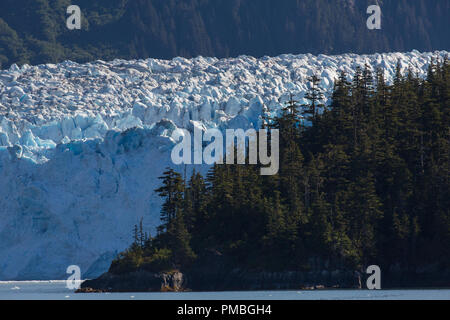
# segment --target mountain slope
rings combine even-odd
[[[450,50],[450,38],[447,33],[450,28],[450,0],[332,0],[196,0],[176,1],[154,0],[114,0],[104,1],[78,0],[3,0],[0,4],[0,67],[8,67],[13,63],[29,63],[33,64],[62,62],[67,59],[80,62],[92,61],[97,59],[110,60],[114,58],[134,59],[151,57],[168,59],[177,56],[189,57],[202,56],[228,57],[246,54],[258,57],[266,55],[272,56],[287,53],[337,54],[346,53],[404,52],[416,49],[420,51]],[[83,16],[83,25],[81,31],[70,31],[65,27],[66,9],[71,4],[80,5]],[[382,8],[382,30],[367,30],[367,7],[377,2]]]

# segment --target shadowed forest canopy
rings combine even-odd
[[[274,55],[285,53],[310,53],[314,54],[365,53],[417,50],[421,51],[446,50],[450,49],[450,37],[446,34],[450,28],[450,1],[442,0],[285,0],[281,1],[273,0],[124,0],[93,1],[89,0],[1,0],[0,5],[0,68],[7,68],[13,63],[24,64],[57,63],[68,59],[79,62],[84,62],[98,59],[109,60],[116,58],[162,58],[204,56],[227,57],[243,54],[255,56]],[[72,4],[79,5],[82,12],[82,29],[69,31],[66,27],[66,8]],[[367,7],[378,1],[382,11],[382,30],[367,30]]]
[[[173,268],[188,269],[191,263],[201,260],[207,250],[219,251],[229,260],[232,266],[246,270],[274,271],[313,270],[348,268],[359,269],[374,263],[386,270],[393,268],[414,272],[425,266],[446,270],[449,265],[450,219],[450,135],[449,101],[450,85],[450,64],[446,60],[430,64],[426,80],[417,78],[410,72],[403,76],[398,65],[393,85],[386,85],[382,69],[373,74],[368,68],[357,68],[353,81],[349,82],[343,72],[335,86],[331,105],[317,113],[318,102],[313,109],[315,93],[313,86],[309,95],[310,104],[302,108],[292,99],[280,115],[274,118],[266,117],[265,127],[280,130],[280,172],[273,176],[261,176],[256,165],[215,165],[205,178],[197,173],[186,179],[172,169],[167,169],[160,178],[162,186],[155,191],[164,199],[161,215],[162,224],[155,237],[144,236],[142,228],[136,228],[134,244],[113,262],[109,271],[119,273],[142,269],[157,271]],[[312,122],[311,126],[302,126],[302,116]]]

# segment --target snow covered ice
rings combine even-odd
[[[415,52],[363,55],[348,54],[335,56],[285,55],[257,59],[247,56],[227,59],[205,58],[162,60],[153,59],[128,61],[120,60],[79,64],[68,61],[58,64],[19,67],[14,65],[0,74],[0,280],[23,279],[65,279],[67,265],[80,265],[84,277],[94,277],[106,271],[115,255],[130,244],[133,226],[143,217],[145,227],[153,231],[159,222],[159,210],[161,202],[153,190],[159,185],[158,177],[166,166],[171,166],[170,152],[174,142],[170,138],[172,132],[178,128],[193,130],[194,126],[204,128],[256,128],[260,126],[263,107],[272,115],[278,113],[291,92],[299,103],[307,103],[304,96],[310,85],[306,79],[314,73],[322,77],[321,86],[328,100],[340,70],[345,70],[351,79],[356,66],[384,67],[387,82],[392,82],[398,60],[404,72],[409,68],[420,76],[424,76],[432,57],[445,57],[448,52],[421,53]]]

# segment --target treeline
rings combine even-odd
[[[118,273],[139,269],[158,271],[174,269],[186,270],[209,250],[220,252],[233,266],[247,270],[282,271],[340,268],[358,268],[376,263],[386,270],[393,266],[406,270],[435,264],[448,268],[450,253],[450,161],[450,69],[449,60],[431,62],[426,79],[420,79],[411,72],[402,75],[398,66],[393,85],[386,85],[382,68],[373,73],[367,68],[358,68],[352,81],[343,72],[335,84],[331,106],[323,106],[317,77],[311,77],[312,89],[306,96],[312,103],[301,107],[292,99],[276,118],[265,118],[265,127],[280,129],[280,170],[276,176],[261,176],[256,165],[214,165],[205,177],[195,171],[188,180],[170,168],[161,177],[162,186],[155,191],[164,199],[161,214],[162,223],[155,238],[147,235],[136,226],[134,244],[112,263],[110,271]]]
[[[25,64],[57,63],[66,60],[84,62],[99,59],[172,58],[176,56],[190,57],[201,56],[228,57],[244,54],[258,57],[268,55],[308,53],[317,54],[365,53],[419,50],[423,51],[450,50],[450,38],[447,33],[450,28],[450,2],[443,0],[388,0],[378,1],[382,11],[382,30],[367,30],[366,23],[368,6],[377,3],[372,0],[212,0],[187,0],[179,1],[157,0],[112,0],[104,1],[82,0],[1,0],[0,5],[0,68],[8,68],[12,63]],[[66,10],[69,5],[79,5],[82,13],[82,30],[71,30],[66,29]]]

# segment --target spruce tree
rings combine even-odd
[[[306,99],[310,100],[310,104],[302,106],[305,108],[302,113],[308,121],[314,122],[317,118],[319,110],[324,108],[323,100],[324,98],[323,94],[319,87],[320,81],[321,79],[316,75],[311,75],[308,79],[311,85],[310,89],[305,96],[305,100]]]

